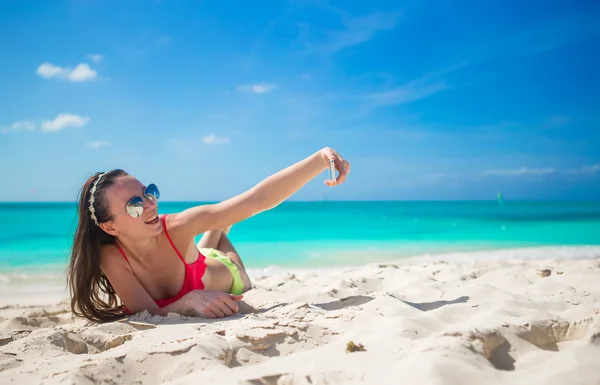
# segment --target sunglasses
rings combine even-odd
[[[130,199],[126,205],[126,213],[132,217],[137,218],[141,216],[144,210],[143,203],[143,198],[140,196],[135,196]],[[159,199],[160,195],[159,190],[155,184],[149,184],[144,190],[143,195],[149,199],[154,201]],[[125,212],[115,215],[125,214]]]

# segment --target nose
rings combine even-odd
[[[155,199],[151,199],[144,195],[143,198],[144,205],[144,209],[152,209],[156,207],[157,205],[157,203]]]

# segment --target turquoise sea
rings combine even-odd
[[[442,202],[342,202],[322,201],[318,202],[286,202],[271,210],[260,214],[234,226],[230,234],[231,239],[249,268],[262,268],[275,265],[286,267],[312,267],[359,264],[416,255],[520,247],[559,245],[600,245],[600,203],[562,202],[520,202],[506,201],[502,204],[496,201]],[[64,270],[76,223],[76,203],[0,203],[0,273],[37,271],[42,272]],[[201,203],[161,202],[158,209],[162,213],[173,213]]]

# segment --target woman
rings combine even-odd
[[[325,185],[332,186],[343,183],[351,167],[334,149],[324,148],[305,159],[272,175],[244,193],[219,203],[196,206],[175,214],[159,215],[157,209],[158,190],[154,184],[145,186],[132,176],[121,170],[98,173],[88,179],[82,188],[78,204],[79,220],[72,248],[68,274],[72,312],[93,321],[109,321],[134,313],[146,310],[152,314],[165,315],[170,312],[193,316],[201,315],[212,318],[230,316],[238,311],[237,301],[242,299],[242,293],[251,288],[251,283],[240,258],[227,237],[227,229],[234,224],[278,205],[327,168],[332,159],[339,174],[336,180],[326,180]],[[198,234],[204,234],[198,244],[193,243]]]

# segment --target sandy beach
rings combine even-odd
[[[419,257],[389,262],[323,270],[253,271],[253,288],[240,304],[240,313],[227,319],[212,320],[171,315],[165,318],[142,313],[121,321],[99,325],[71,318],[63,283],[54,289],[34,290],[4,286],[0,314],[0,377],[3,384],[120,384],[405,384],[600,384],[600,247],[555,247]]]

